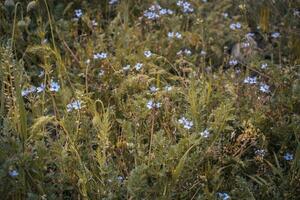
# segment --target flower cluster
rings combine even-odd
[[[175,32],[168,32],[168,38],[171,38],[169,39],[173,38],[182,39],[182,35],[178,32],[174,33]]]
[[[144,11],[144,17],[145,17],[150,20],[154,20],[160,18],[160,16],[168,14],[170,15],[173,14],[173,11],[169,9],[165,9],[163,8],[158,4],[153,4],[150,8]]]
[[[102,53],[97,53],[93,55],[93,57],[95,60],[98,59],[106,59],[107,57],[107,53],[101,52]]]
[[[234,66],[238,64],[238,61],[235,59],[233,59],[229,61],[229,65],[232,66]]]
[[[266,154],[266,150],[262,149],[257,149],[256,151],[255,149],[255,154],[260,157],[264,157]]]
[[[238,22],[236,23],[234,23],[230,24],[230,29],[234,30],[239,29],[243,26]]]
[[[83,103],[79,100],[76,100],[72,102],[67,105],[67,111],[69,112],[73,110],[77,110],[81,109],[81,104]]]
[[[256,84],[257,80],[257,78],[255,77],[247,77],[244,79],[244,83],[249,84]]]
[[[148,109],[152,109],[157,108],[157,109],[161,107],[161,103],[157,102],[156,104],[153,100],[149,100],[147,103],[147,105],[146,105]]]
[[[36,92],[36,87],[35,86],[31,86],[31,87],[24,89],[21,91],[21,95],[23,96],[27,96],[32,93]]]
[[[193,127],[193,122],[184,117],[182,117],[177,121],[185,127],[183,128],[190,129]]]
[[[192,53],[190,50],[186,49],[182,50],[181,49],[178,53],[177,51],[177,55],[181,55],[186,54],[184,55],[190,56]]]
[[[186,1],[183,1],[179,0],[181,1],[177,1],[177,6],[181,7],[182,11],[185,13],[190,13],[194,12],[194,9],[190,3]]]

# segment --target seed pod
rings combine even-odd
[[[37,2],[36,1],[32,1],[28,3],[27,8],[27,12],[29,12],[35,9],[37,5]]]

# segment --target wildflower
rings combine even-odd
[[[125,177],[119,176],[117,178],[118,181],[123,182],[124,178]]]
[[[181,117],[178,121],[179,123],[183,125],[185,129],[189,129],[188,130],[192,128],[193,124],[193,122],[189,120],[184,117]]]
[[[287,153],[284,155],[284,159],[288,161],[294,160],[293,159],[293,154],[289,153]]]
[[[127,65],[124,67],[123,68],[124,71],[128,71],[129,70],[131,66],[129,65]]]
[[[88,59],[84,62],[87,64],[90,64],[90,59]]]
[[[185,48],[184,53],[189,56],[190,55],[193,53],[189,50],[187,48],[186,50]]]
[[[280,37],[280,33],[278,32],[273,32],[271,35],[271,37],[276,39],[276,38]]]
[[[170,91],[174,88],[171,87],[173,86],[167,85],[164,87],[165,91]]]
[[[229,65],[234,66],[238,64],[238,61],[234,59],[229,61]]]
[[[226,18],[228,17],[228,13],[224,12],[226,13],[222,13],[222,15],[225,19]]]
[[[148,58],[152,56],[152,52],[148,50],[146,51],[144,51],[144,55]]]
[[[176,31],[175,36],[177,39],[181,39],[182,37],[182,36],[178,31],[177,33]]]
[[[210,134],[211,133],[207,130],[209,129],[205,129],[204,131],[200,133],[201,136],[205,138],[208,138]]]
[[[181,7],[183,12],[186,13],[192,13],[194,11],[194,7],[193,9],[192,6],[189,2],[185,1],[180,1],[182,0],[178,1],[177,2],[177,6]]]
[[[100,53],[93,54],[95,55],[93,56],[95,60],[96,59],[106,59],[107,57],[107,53],[102,52]]]
[[[205,56],[207,54],[206,51],[202,50],[201,49],[200,55]]]
[[[158,103],[153,102],[153,100],[149,100],[147,103],[147,105],[146,105],[148,109],[152,109],[159,108],[161,107],[161,103],[158,102]]]
[[[248,33],[244,36],[247,38],[256,36],[255,35],[255,34],[251,32]]]
[[[143,64],[142,63],[137,63],[135,66],[135,68],[138,72],[143,66]]]
[[[154,20],[160,18],[160,16],[169,14],[173,14],[173,11],[169,9],[162,8],[159,4],[156,3],[156,4],[151,5],[148,10],[145,10],[144,13],[144,17],[145,17],[150,20]]]
[[[264,92],[265,93],[269,93],[270,92],[269,88],[270,88],[267,84],[261,83],[260,87],[260,91]]]
[[[256,84],[257,78],[255,77],[251,78],[253,77],[248,77],[244,79],[244,83],[251,84]]]
[[[111,5],[118,3],[118,0],[110,0],[109,3]]]
[[[14,178],[15,176],[16,178],[19,174],[20,173],[16,170],[11,170],[13,171],[9,171],[9,175]]]
[[[92,19],[92,26],[98,26],[98,22],[94,19],[93,21]]]
[[[44,83],[40,83],[42,84],[38,87],[37,88],[37,93],[40,93],[44,91],[46,87]]]
[[[157,87],[153,86],[150,87],[150,92],[153,93],[157,92],[159,89]]]
[[[257,149],[255,152],[256,155],[262,157],[264,157],[266,153],[266,150],[262,149]]]
[[[269,66],[268,65],[267,63],[263,63],[261,66],[261,69],[265,69]]]
[[[59,86],[58,82],[56,82],[52,80],[51,79],[50,86],[50,91],[53,92],[58,92],[60,88],[60,84]]]
[[[234,30],[239,29],[240,29],[242,25],[238,22],[236,23],[234,23],[230,24],[230,29]]]
[[[26,96],[30,94],[29,90],[27,89],[23,89],[21,92],[22,97],[23,96]]]
[[[81,9],[76,9],[75,11],[75,15],[78,19],[79,18],[83,15],[83,13]]]
[[[298,16],[299,18],[300,14],[300,11],[295,9],[293,13],[294,16]]]
[[[217,193],[220,199],[221,198],[223,200],[229,200],[230,198],[230,197],[227,193],[223,192],[218,192],[220,193]]]
[[[82,102],[78,100],[76,100],[72,102],[67,105],[67,111],[69,112],[73,110],[77,110],[81,109],[81,106]]]

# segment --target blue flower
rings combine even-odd
[[[44,83],[40,83],[42,84],[38,87],[37,88],[37,93],[40,93],[44,91],[46,87]]]
[[[260,87],[260,91],[264,92],[265,93],[269,93],[270,92],[269,88],[271,87],[266,84],[262,83],[261,83]]]
[[[284,156],[284,159],[288,161],[294,160],[293,159],[293,154],[287,152]]]
[[[9,175],[12,177],[17,177],[19,174],[17,170],[11,170],[13,171],[9,171]]]
[[[77,110],[81,109],[82,102],[80,100],[76,100],[67,105],[67,111],[69,112],[73,110]]]
[[[156,4],[151,5],[148,10],[145,10],[144,13],[144,17],[145,17],[150,20],[154,20],[160,18],[160,16],[169,14],[173,14],[173,11],[169,9],[162,8],[159,4],[156,3]]]
[[[280,37],[280,33],[278,32],[273,32],[271,35],[271,37],[275,38],[275,39],[279,37]]]
[[[138,72],[143,66],[143,64],[142,63],[137,63],[135,66],[135,68]]]
[[[75,11],[75,15],[78,19],[79,18],[83,15],[83,13],[81,9],[76,9]]]
[[[106,59],[107,57],[107,53],[102,52],[100,53],[93,54],[95,55],[93,56],[95,60],[98,59]]]
[[[52,92],[58,92],[60,88],[60,84],[59,86],[58,82],[56,82],[52,80],[51,79],[50,85],[50,89],[48,89]]]
[[[153,86],[150,87],[150,92],[153,93],[157,92],[159,89],[157,87]]]
[[[200,133],[201,136],[205,138],[208,138],[210,134],[211,133],[207,130],[209,129],[205,129],[204,131]]]
[[[184,126],[184,128],[189,130],[190,129],[193,127],[193,122],[184,117],[182,117],[177,121]]]
[[[248,77],[244,79],[244,83],[251,84],[256,84],[257,78],[255,77]]]
[[[146,105],[148,109],[152,109],[159,108],[161,107],[161,103],[157,102],[156,104],[153,100],[149,100]]]
[[[234,30],[239,29],[240,29],[242,25],[238,22],[236,23],[234,23],[230,24],[230,29]]]
[[[220,193],[217,193],[220,199],[221,198],[223,200],[229,200],[230,198],[230,197],[227,193],[223,192],[218,192]]]
[[[234,66],[238,64],[238,61],[234,59],[229,61],[229,65]]]
[[[144,51],[144,55],[148,58],[152,56],[152,52],[148,50],[146,51]]]
[[[190,3],[186,1],[180,1],[182,0],[178,1],[177,2],[177,6],[181,7],[182,11],[185,13],[191,13],[195,10],[194,9]]]

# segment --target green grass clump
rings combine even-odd
[[[300,4],[296,1],[213,0],[161,1],[122,0],[116,1],[85,1],[49,0],[21,1],[5,0],[0,3],[0,187],[1,199],[184,199],[250,199],[300,199],[300,38]]]

